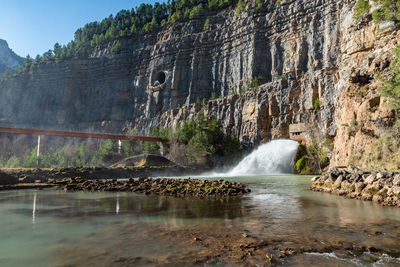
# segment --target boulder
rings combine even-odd
[[[370,175],[366,177],[364,181],[368,184],[371,184],[377,179],[377,175],[375,174],[370,174]]]
[[[400,186],[400,174],[397,174],[393,176],[393,182],[392,180],[393,186]]]
[[[333,185],[334,190],[335,189],[339,189],[341,187],[342,179],[343,181],[343,177],[341,174],[336,180]]]

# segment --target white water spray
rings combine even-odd
[[[254,151],[243,159],[238,165],[228,172],[221,175],[226,176],[249,176],[270,174],[293,173],[294,160],[298,147],[298,143],[291,140],[275,140],[260,146]]]

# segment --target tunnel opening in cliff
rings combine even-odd
[[[166,80],[166,75],[165,71],[161,71],[163,70],[159,71],[156,75],[155,81],[153,82],[153,86],[158,86],[164,84]]]

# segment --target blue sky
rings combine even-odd
[[[115,15],[120,9],[130,9],[139,5],[144,2],[153,4],[155,0],[65,0],[61,1],[39,0],[0,0],[0,38],[7,41],[11,49],[19,55],[24,57],[28,54],[33,57],[46,51],[53,48],[53,45],[57,42],[63,45],[72,40],[77,29],[92,21],[99,21],[111,14]]]

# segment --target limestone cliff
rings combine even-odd
[[[5,124],[12,124],[16,126],[68,128],[100,128],[112,124],[115,131],[119,131],[127,122],[142,131],[162,122],[156,119],[163,112],[196,102],[197,99],[210,98],[214,93],[217,98],[231,95],[234,91],[239,92],[252,79],[259,76],[267,89],[272,112],[282,118],[270,122],[284,130],[292,120],[307,120],[314,116],[313,103],[316,98],[324,95],[323,84],[333,84],[333,76],[328,74],[333,73],[337,63],[340,17],[346,1],[282,1],[282,5],[268,4],[261,13],[255,13],[251,3],[239,19],[233,10],[227,10],[210,16],[210,30],[204,31],[205,18],[169,25],[156,32],[122,40],[122,51],[118,54],[111,54],[109,47],[98,47],[88,60],[72,60],[59,63],[48,63],[37,66],[32,70],[1,84],[0,94],[3,101],[0,112]],[[323,128],[329,127],[333,117],[330,108],[332,101],[328,97],[324,104],[324,111],[318,112],[327,117]],[[158,78],[160,70],[164,73],[165,82],[160,91],[152,86]],[[351,4],[347,8],[351,14]]]
[[[349,165],[353,154],[364,147],[366,138],[372,129],[375,135],[385,131],[390,126],[380,121],[395,120],[393,114],[385,110],[377,93],[368,92],[359,99],[351,96],[352,92],[358,92],[367,85],[372,86],[375,71],[386,69],[390,63],[390,54],[399,37],[399,33],[389,29],[379,34],[369,15],[359,23],[354,23],[353,15],[354,0],[299,0],[295,1],[281,1],[279,7],[267,0],[259,14],[253,10],[255,3],[248,2],[244,13],[239,19],[233,10],[227,10],[194,20],[166,25],[158,31],[120,40],[123,48],[116,54],[111,52],[112,43],[95,49],[88,59],[42,64],[13,79],[0,83],[0,125],[27,127],[42,127],[56,129],[95,130],[121,132],[127,125],[147,134],[153,126],[169,126],[194,117],[202,108],[208,116],[221,120],[226,132],[236,134],[245,145],[255,145],[274,138],[288,138],[290,124],[305,123],[308,136],[318,136],[317,140],[328,138],[334,139],[335,151],[331,165]],[[372,115],[370,123],[363,123],[363,128],[353,136],[347,134],[350,123]],[[261,86],[246,90],[247,84],[257,77],[261,78]],[[202,30],[207,17],[210,21],[209,31]],[[214,95],[218,99],[202,102],[202,98],[209,99]],[[370,114],[364,114],[371,106],[375,110]]]
[[[24,63],[24,60],[16,54],[9,48],[8,43],[4,40],[0,39],[0,75],[4,73],[7,70],[13,70],[20,66]]]

